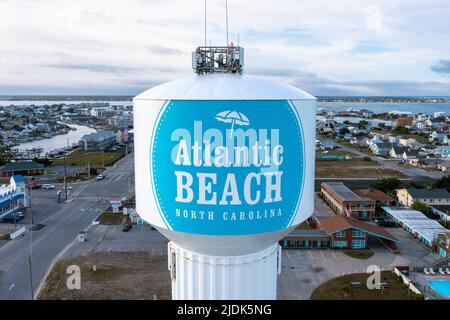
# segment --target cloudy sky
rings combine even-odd
[[[450,1],[446,0],[277,0],[229,0],[230,39],[246,48],[246,73],[276,78],[307,90],[316,95],[450,95]],[[0,94],[134,94],[164,81],[192,75],[190,54],[194,47],[204,43],[204,0],[0,0]],[[208,0],[208,41],[215,45],[225,45],[225,0]]]

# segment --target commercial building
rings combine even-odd
[[[103,151],[112,145],[116,144],[116,134],[112,131],[102,131],[93,133],[83,136],[82,140],[85,151]]]
[[[10,185],[0,185],[0,219],[2,219],[13,213],[22,207],[27,206],[27,192],[24,180],[22,176],[14,176],[10,178]]]
[[[392,251],[396,248],[395,243],[399,242],[391,234],[384,229],[374,224],[360,221],[352,218],[341,216],[333,216],[329,217],[316,217],[317,229],[311,230],[294,230],[279,242],[285,248],[323,248],[346,249],[365,249],[369,247],[368,242],[369,237],[377,238],[388,246]]]
[[[336,213],[349,217],[352,217],[360,219],[365,219],[373,217],[375,213],[376,201],[369,198],[360,196],[347,187],[341,182],[325,182],[321,184],[321,192],[324,199]]]
[[[421,242],[429,247],[432,247],[433,241],[436,235],[440,233],[448,231],[449,230],[445,228],[438,222],[429,218],[419,211],[415,210],[405,207],[396,207],[390,206],[392,207],[381,207],[386,213],[387,217],[401,226],[415,237]]]
[[[447,190],[443,188],[429,189],[421,189],[412,188],[408,189],[397,189],[397,200],[399,204],[406,206],[411,207],[415,201],[419,201],[428,205],[450,205],[450,194]]]
[[[438,215],[442,221],[447,222],[450,224],[450,205],[431,205],[433,206],[429,206],[430,210],[434,213]]]
[[[39,175],[43,173],[44,169],[44,165],[37,163],[33,161],[23,161],[19,162],[11,162],[7,163],[2,167],[0,169],[0,177],[4,178],[8,178],[17,175],[21,175],[25,176],[30,175]]]
[[[438,233],[435,238],[433,244],[433,248],[436,253],[443,258],[447,257],[448,258],[450,259],[450,231],[439,233]]]

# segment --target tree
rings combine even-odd
[[[342,136],[343,135],[350,133],[349,129],[346,127],[344,127],[340,129],[339,132]]]
[[[430,209],[426,206],[426,204],[418,200],[417,200],[412,204],[411,208],[415,210],[419,211],[427,215],[430,213]]]
[[[382,191],[386,193],[391,193],[396,189],[402,188],[402,184],[400,180],[396,177],[390,177],[386,178],[382,178],[377,180],[371,187]]]
[[[52,164],[52,161],[48,158],[39,158],[35,157],[34,159],[33,157],[33,161],[37,163],[43,164],[44,166],[48,166]]]
[[[365,120],[361,120],[358,124],[358,128],[366,128],[368,124],[369,123]]]
[[[407,134],[409,133],[409,129],[403,126],[399,126],[394,129],[391,131],[395,134],[402,135]]]
[[[444,188],[448,190],[450,190],[450,175],[447,175],[438,180],[436,180],[432,183],[432,187],[435,188]]]

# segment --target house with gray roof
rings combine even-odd
[[[100,131],[92,134],[84,135],[82,139],[85,152],[86,151],[103,151],[116,143],[116,135],[114,131]]]
[[[397,199],[399,203],[406,206],[411,207],[414,202],[419,201],[427,205],[450,205],[450,194],[447,190],[443,188],[428,189],[408,188],[410,189],[397,189]]]
[[[17,175],[29,176],[32,175],[39,175],[43,173],[44,169],[44,165],[33,161],[22,161],[18,162],[11,162],[7,163],[2,167],[0,167],[0,177],[5,178],[11,177]]]

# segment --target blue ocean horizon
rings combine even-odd
[[[350,108],[354,110],[358,110],[365,109],[373,112],[377,114],[393,112],[397,111],[403,113],[417,114],[422,113],[428,115],[432,115],[436,112],[443,112],[447,115],[450,115],[450,103],[406,103],[402,102],[396,103],[386,103],[382,102],[376,103],[354,102],[317,102],[317,108],[321,108],[326,110],[338,112],[347,110]]]

